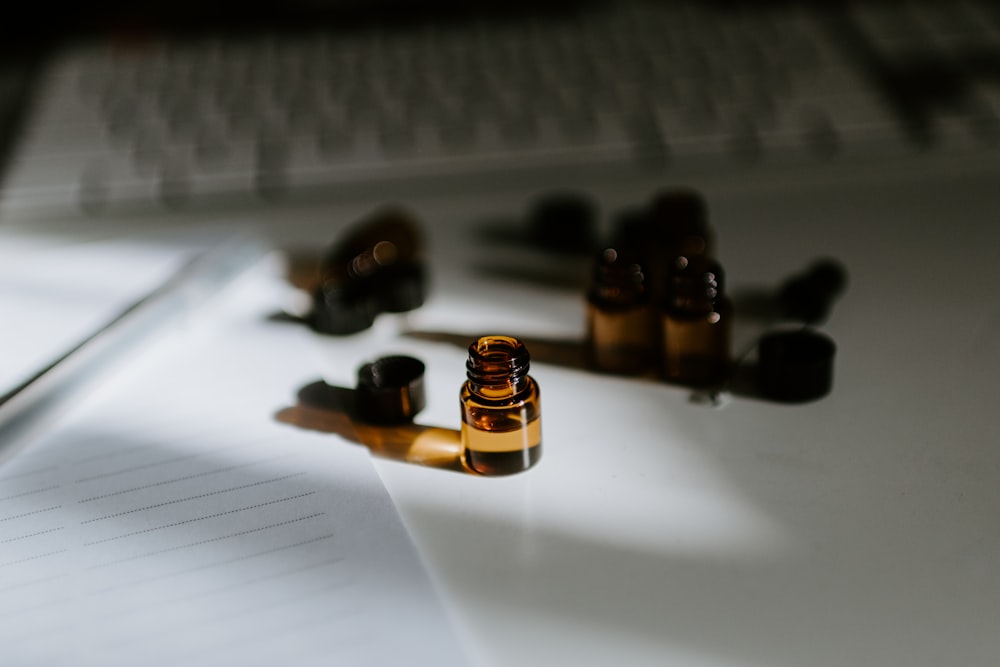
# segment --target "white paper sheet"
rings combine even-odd
[[[192,249],[177,245],[144,243],[136,241],[97,241],[86,243],[72,243],[3,236],[0,240],[0,314],[3,320],[0,335],[0,396],[12,389],[115,317],[125,308],[161,283],[192,254]]]
[[[216,322],[207,328],[193,321],[79,405],[52,433],[0,469],[0,656],[4,665],[324,665],[467,664],[455,634],[401,522],[364,449],[334,436],[310,433],[276,422],[274,413],[295,402],[295,390],[319,376],[307,330],[270,321],[273,279],[251,275],[196,319]]]

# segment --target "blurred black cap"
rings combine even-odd
[[[760,339],[758,346],[757,382],[759,391],[764,397],[777,401],[789,403],[807,402],[818,399],[828,394],[832,387],[833,363],[836,348],[832,339],[825,335],[808,329],[769,333]]]

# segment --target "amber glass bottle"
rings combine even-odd
[[[664,377],[669,381],[691,386],[704,387],[723,383],[728,376],[730,365],[730,339],[732,307],[724,292],[722,269],[717,262],[702,257],[690,258],[679,257],[668,283],[668,291],[662,314],[662,365]]]
[[[467,366],[467,379],[460,392],[462,423],[461,433],[464,463],[470,469],[483,475],[502,475],[515,473],[528,469],[539,460],[541,453],[540,397],[538,385],[528,374],[530,359],[528,351],[518,339],[506,336],[485,336],[470,345]]]
[[[636,253],[608,247],[596,260],[587,296],[586,322],[587,326],[586,349],[588,365],[598,371],[622,374],[637,374],[655,366],[657,332],[657,320],[645,282],[643,268]]]

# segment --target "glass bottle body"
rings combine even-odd
[[[708,312],[690,312],[668,309],[662,317],[663,336],[662,370],[666,380],[690,386],[709,386],[723,383],[727,377],[730,369],[730,337],[732,310],[728,301],[721,300]]]
[[[540,391],[537,383],[527,373],[528,355],[522,344],[515,339],[507,337],[492,336],[481,338],[471,346],[468,364],[468,378],[460,392],[462,419],[461,435],[464,463],[470,469],[483,475],[504,475],[520,472],[534,466],[541,457]]]
[[[639,305],[625,309],[613,310],[591,302],[587,305],[587,354],[590,367],[599,371],[621,374],[635,374],[643,372],[650,367],[650,360],[655,361],[655,347],[652,343],[656,329],[655,311],[647,304]]]
[[[647,370],[656,357],[657,319],[644,283],[644,273],[635,253],[623,252],[613,248],[606,248],[597,260],[587,295],[586,322],[586,350],[588,366],[598,371],[622,374],[635,374]]]
[[[679,258],[669,284],[668,297],[662,316],[662,373],[666,380],[686,385],[701,387],[724,384],[730,370],[730,346],[732,311],[731,303],[724,294],[722,269],[717,262],[704,258]]]
[[[463,411],[461,430],[464,460],[469,468],[482,474],[493,475],[513,474],[532,467],[541,457],[541,444],[540,395],[537,384],[528,376],[524,391],[505,399],[491,400],[472,390],[467,383],[462,389],[461,398]]]

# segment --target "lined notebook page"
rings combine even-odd
[[[320,665],[467,664],[449,619],[365,450],[333,436],[310,433],[277,423],[273,414],[295,401],[295,390],[318,376],[308,331],[266,320],[276,301],[268,298],[273,280],[258,274],[224,295],[226,307],[198,315],[216,322],[213,326],[187,325],[89,397],[46,436],[0,469],[0,651],[4,665]]]

